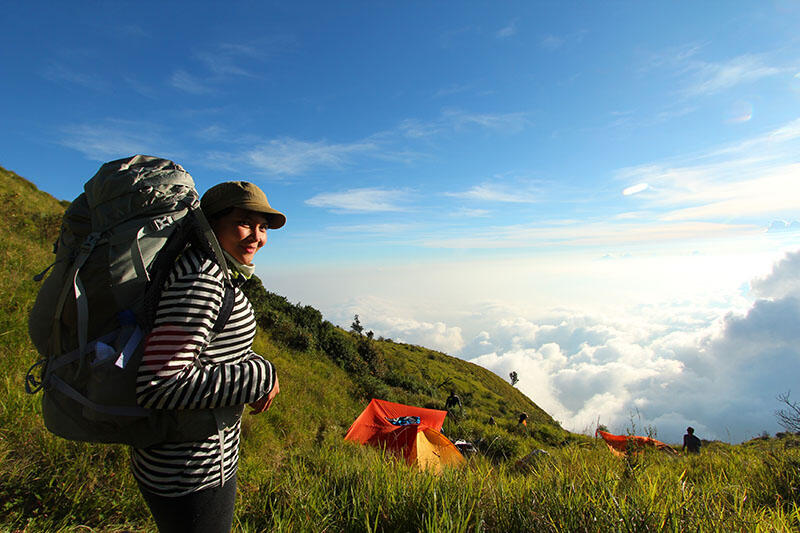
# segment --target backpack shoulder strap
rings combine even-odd
[[[213,326],[212,330],[216,335],[222,332],[226,324],[232,313],[235,302],[235,290],[233,286],[226,284],[225,287],[222,303],[216,320]]]

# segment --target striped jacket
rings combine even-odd
[[[236,287],[235,301],[231,315],[221,332],[212,338],[212,329],[220,308],[224,294],[223,273],[218,265],[200,252],[190,248],[176,262],[162,292],[153,329],[147,338],[137,380],[137,400],[142,407],[158,409],[202,409],[238,406],[241,412],[245,404],[257,401],[272,389],[275,379],[273,365],[250,350],[256,329],[252,307],[242,292]],[[132,468],[135,478],[153,493],[166,496],[179,496],[200,490],[219,486],[236,474],[240,434],[240,422],[237,417],[236,422],[203,441],[158,445],[145,449],[133,448],[132,453]]]

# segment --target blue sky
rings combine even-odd
[[[598,419],[620,431],[635,410],[665,438],[677,440],[688,422],[709,437],[738,441],[764,430],[775,431],[775,394],[791,389],[800,358],[791,336],[800,326],[796,278],[800,212],[800,7],[794,2],[523,2],[326,2],[150,3],[146,2],[20,3],[4,5],[0,52],[1,95],[0,162],[58,198],[72,199],[102,162],[139,152],[175,159],[193,175],[201,191],[226,178],[257,182],[289,220],[255,261],[269,289],[319,308],[333,322],[347,325],[355,312],[377,334],[428,346],[480,363],[502,375],[518,369],[521,389],[571,429],[582,430]],[[743,331],[769,332],[764,342],[733,342]]]

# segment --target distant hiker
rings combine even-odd
[[[694,435],[694,428],[690,426],[691,427],[687,427],[686,433],[683,438],[683,445],[682,450],[697,454],[700,453],[701,441],[698,437]]]
[[[240,435],[240,417],[247,403],[251,414],[264,413],[280,390],[274,366],[251,349],[256,330],[253,311],[239,286],[254,274],[253,257],[267,241],[267,229],[279,229],[287,218],[270,206],[264,193],[253,183],[237,181],[222,183],[209,189],[201,199],[201,208],[208,220],[228,263],[221,267],[202,249],[190,245],[176,262],[162,292],[153,329],[147,338],[138,376],[137,397],[139,404],[146,408],[186,410],[223,408],[224,423],[218,424],[218,432],[201,441],[178,444],[160,444],[144,449],[132,448],[132,469],[140,490],[155,519],[159,532],[196,531],[231,531],[235,503]],[[212,335],[212,327],[223,302],[225,283],[223,268],[228,269],[234,282],[233,310],[227,323],[218,335]]]
[[[446,410],[450,411],[458,407],[463,409],[461,400],[458,395],[457,396],[452,389],[448,398],[447,398],[445,406]]]
[[[527,413],[523,412],[519,413],[518,425],[520,424],[526,426],[527,426],[527,421],[528,417]]]
[[[489,421],[488,419],[488,424],[492,426],[496,425],[496,422],[493,416],[490,416]]]

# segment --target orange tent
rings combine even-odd
[[[668,445],[651,437],[615,435],[598,429],[594,435],[602,437],[612,453],[621,456],[630,453],[639,453],[647,447],[651,447],[677,455],[676,451]]]
[[[353,423],[345,436],[345,440],[377,446],[383,446],[404,457],[408,465],[416,465],[421,469],[428,469],[439,472],[443,466],[463,463],[464,459],[456,447],[440,432],[447,412],[439,410],[420,408],[376,399],[372,399],[370,403]]]

